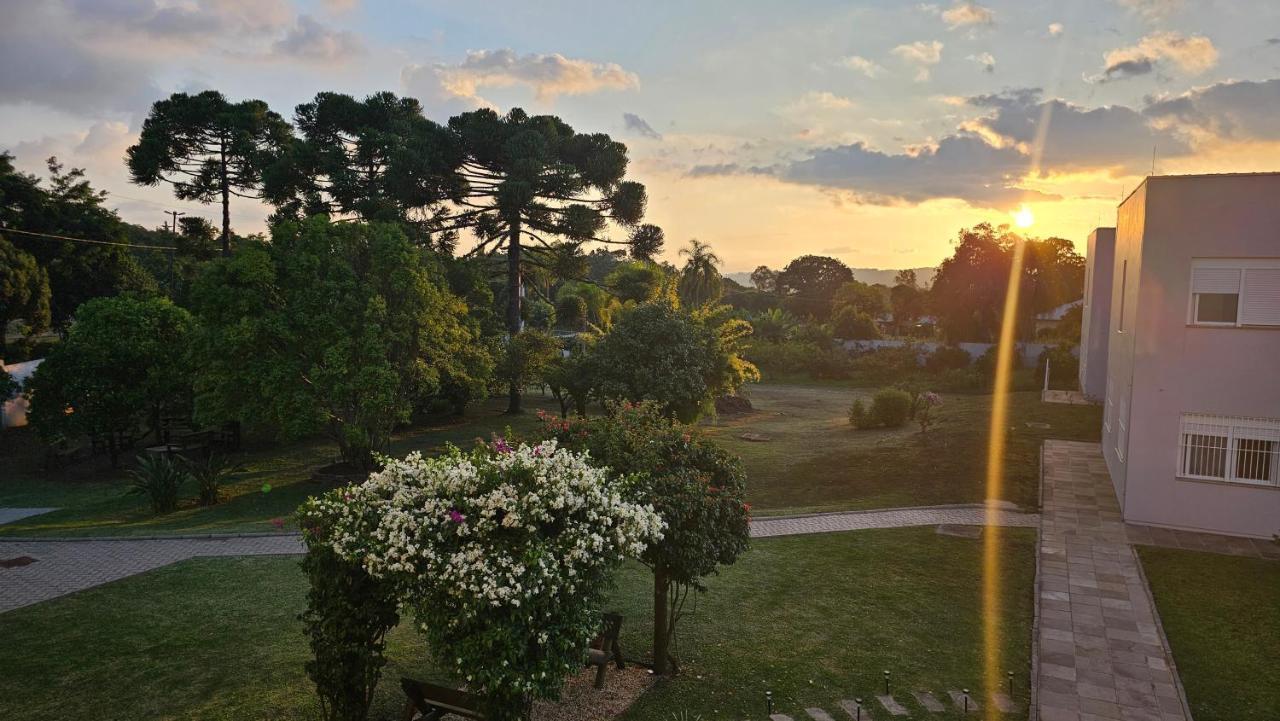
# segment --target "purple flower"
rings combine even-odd
[[[449,517],[451,521],[457,524],[462,524],[465,520],[465,516],[456,509],[451,509],[449,512]]]
[[[495,436],[492,446],[493,450],[500,453],[509,453],[513,452],[513,448],[501,437]]]

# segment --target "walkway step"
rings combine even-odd
[[[890,695],[877,695],[876,697],[879,702],[885,709],[888,713],[894,716],[904,716],[908,714],[908,710],[900,704]]]
[[[1006,694],[1002,692],[996,692],[992,699],[993,704],[1001,713],[1012,713],[1016,710],[1017,706],[1013,700]]]
[[[784,714],[776,713],[770,715],[770,721],[794,721],[791,717]]]
[[[806,708],[805,711],[813,721],[835,721],[825,710],[818,708]]]
[[[927,710],[932,713],[940,713],[945,711],[945,706],[934,696],[930,693],[925,691],[915,691],[913,695],[917,702]]]
[[[954,705],[958,709],[965,709],[965,699],[966,695],[960,690],[951,689],[948,693]],[[980,706],[970,695],[968,698],[968,711],[978,711]]]
[[[859,717],[857,701],[845,699],[838,702],[840,707],[846,712],[851,719],[858,719]],[[870,718],[869,711],[866,716]]]

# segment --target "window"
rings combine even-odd
[[[1179,476],[1190,478],[1211,479],[1253,484],[1280,486],[1280,420],[1191,414],[1184,414],[1181,419],[1179,461]]]
[[[1280,259],[1193,259],[1192,264],[1191,293],[1189,316],[1189,323],[1201,325],[1244,326],[1280,326]]]

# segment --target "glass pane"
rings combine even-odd
[[[1235,323],[1237,319],[1238,303],[1238,294],[1197,293],[1197,313],[1196,322]]]
[[[1236,461],[1235,478],[1242,479],[1264,481],[1272,480],[1272,466],[1277,450],[1277,445],[1275,441],[1252,439],[1236,439]]]
[[[1189,433],[1184,435],[1184,471],[1187,475],[1220,478],[1225,478],[1227,462],[1227,437]]]

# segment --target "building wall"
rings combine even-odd
[[[1131,386],[1134,368],[1134,330],[1139,310],[1137,301],[1138,277],[1141,271],[1143,240],[1148,186],[1144,183],[1122,202],[1117,212],[1106,350],[1107,379],[1104,388],[1103,453],[1122,508],[1126,502],[1127,454]]]
[[[1081,334],[1079,381],[1081,391],[1093,400],[1104,400],[1107,377],[1107,346],[1110,317],[1111,286],[1113,274],[1115,242],[1115,228],[1097,228],[1089,235],[1087,247],[1087,259]]]
[[[1280,418],[1280,380],[1275,373],[1280,352],[1280,329],[1202,327],[1188,325],[1192,258],[1280,257],[1280,178],[1279,174],[1170,177],[1151,178],[1121,207],[1117,227],[1112,321],[1118,321],[1122,265],[1127,260],[1129,274],[1125,330],[1115,329],[1108,358],[1108,376],[1114,394],[1129,391],[1127,440],[1114,424],[1109,434],[1120,450],[1108,451],[1108,464],[1119,489],[1126,521],[1268,538],[1280,531],[1280,488],[1178,478],[1179,423],[1183,413]],[[1116,408],[1117,424],[1124,409]]]

